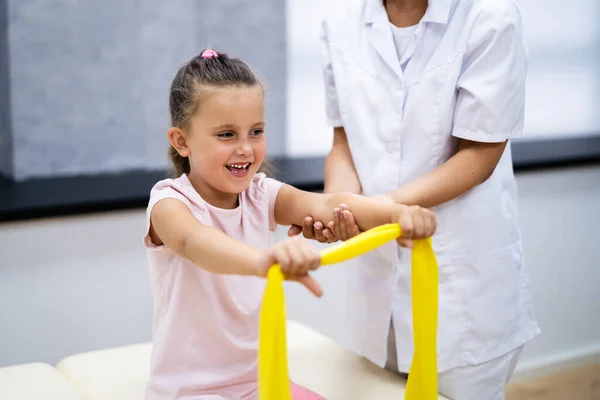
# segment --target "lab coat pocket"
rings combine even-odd
[[[465,309],[465,304],[456,265],[443,258],[437,257],[439,273],[438,300],[438,328],[437,341],[439,368],[454,361],[450,359],[460,346],[462,338],[466,330]]]
[[[458,292],[463,313],[460,340],[461,350],[476,363],[478,355],[500,346],[511,338],[526,320],[523,307],[528,307],[529,299],[526,285],[523,281],[524,274],[522,270],[522,250],[519,242],[500,249],[475,254],[451,255],[438,255],[438,261],[441,265],[454,271],[455,284],[454,289]],[[440,315],[454,312],[440,300]]]

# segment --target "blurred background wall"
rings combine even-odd
[[[135,169],[163,169],[167,167],[167,148],[166,131],[169,126],[168,94],[170,82],[182,64],[209,46],[242,58],[254,66],[269,85],[267,119],[270,132],[268,145],[271,154],[282,154],[285,150],[286,36],[285,1],[265,0],[258,4],[240,0],[198,1],[189,0],[171,1],[155,0],[125,1],[1,0],[0,17],[4,20],[0,58],[4,81],[0,82],[0,108],[9,111],[0,120],[2,131],[0,172],[17,180],[40,177],[118,172]]]

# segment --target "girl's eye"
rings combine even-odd
[[[261,129],[255,129],[257,130],[253,130],[252,133],[253,136],[259,136],[263,134],[263,130]]]
[[[226,138],[224,139],[232,138],[234,136],[232,132],[223,132],[217,135],[219,136],[217,137],[222,138]]]

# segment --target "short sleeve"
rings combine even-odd
[[[508,139],[522,137],[524,122],[525,91],[527,68],[527,53],[523,40],[520,10],[515,3],[509,1],[495,3],[497,5],[484,9],[475,21],[467,46],[467,52],[464,59],[462,72],[457,84],[458,93],[454,114],[453,136],[464,139],[481,142],[502,142]]]
[[[189,200],[180,192],[171,186],[171,179],[157,183],[154,187],[151,192],[146,214],[146,219],[145,234],[143,240],[145,247],[149,249],[159,249],[165,246],[157,246],[151,241],[150,234],[151,214],[154,207],[159,201],[169,198],[173,198],[181,201],[192,211],[192,206]]]
[[[264,179],[264,184],[268,194],[269,214],[269,228],[272,232],[276,229],[277,225],[275,218],[275,205],[277,196],[279,191],[283,184],[283,183],[274,179],[268,177]]]
[[[266,202],[268,207],[268,212],[269,230],[274,231],[277,226],[275,219],[275,204],[278,193],[283,184],[284,183],[268,177],[263,173],[257,173],[254,178],[252,185],[254,189],[251,191],[255,193],[252,196],[263,204]]]
[[[330,51],[330,46],[327,33],[327,25],[325,20],[321,23],[320,34],[320,42],[322,62],[323,79],[325,91],[325,108],[327,121],[330,126],[335,127],[342,127],[343,125],[340,114],[336,88]]]

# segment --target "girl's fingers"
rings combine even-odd
[[[397,243],[402,247],[409,248],[413,248],[414,245],[412,240],[411,239],[399,238],[398,240],[397,238]]]
[[[287,252],[290,258],[290,262],[287,269],[287,274],[292,275],[302,275],[303,273],[302,269],[304,261],[304,255],[301,248],[300,241],[299,239],[297,242],[293,242],[289,243],[286,247]]]
[[[323,295],[323,291],[319,283],[310,275],[306,274],[306,275],[295,277],[290,278],[289,280],[295,281],[303,285],[312,293],[319,298]]]
[[[420,208],[415,208],[413,214],[414,233],[413,236],[415,238],[421,238],[425,237],[426,229],[426,223],[423,210]]]
[[[409,207],[403,207],[401,212],[398,217],[398,224],[400,225],[402,233],[402,238],[412,238],[414,231],[413,221]]]
[[[283,272],[286,272],[290,263],[290,257],[285,246],[284,247],[283,243],[277,245],[272,248],[272,257],[273,261],[279,264]]]
[[[426,210],[425,218],[426,220],[426,234],[424,234],[428,237],[432,236],[435,232],[437,227],[437,222],[436,218],[435,213],[430,210]]]
[[[303,272],[308,272],[308,270],[316,270],[320,265],[320,255],[318,251],[312,246],[308,242],[304,242],[301,249],[303,254],[305,267]]]

